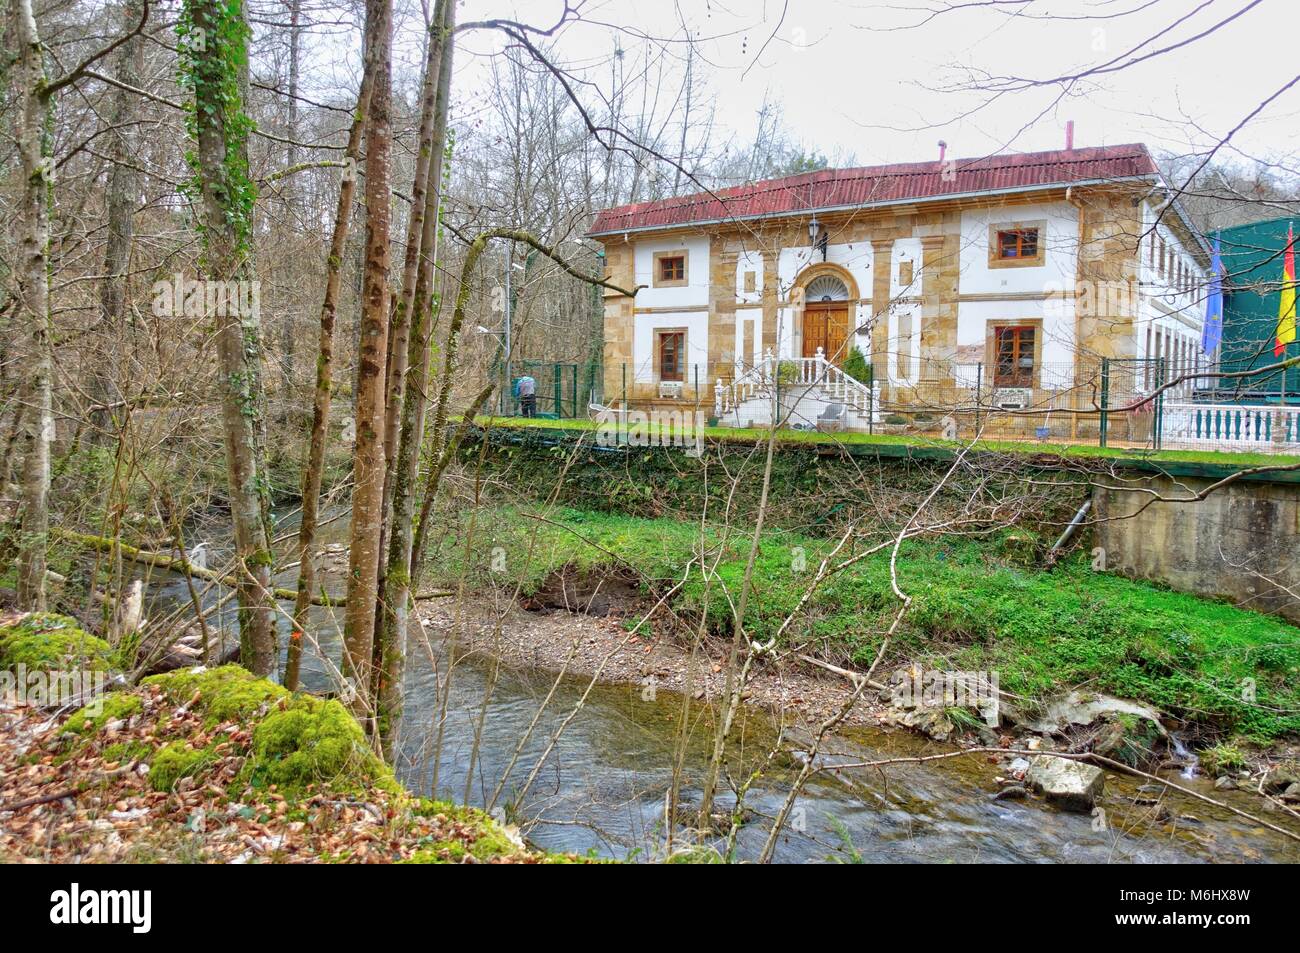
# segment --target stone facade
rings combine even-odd
[[[743,374],[769,349],[779,361],[801,357],[802,323],[799,296],[811,275],[839,274],[848,290],[849,350],[860,348],[889,406],[954,412],[993,400],[994,327],[1013,325],[1035,329],[1033,405],[1054,407],[1076,402],[1102,358],[1151,357],[1151,327],[1170,316],[1156,313],[1146,300],[1159,287],[1154,266],[1144,256],[1143,238],[1161,212],[1146,183],[1074,187],[817,212],[826,235],[824,248],[811,246],[808,230],[811,214],[604,235],[607,278],[624,287],[642,286],[635,299],[605,292],[605,403],[712,405],[714,386]],[[687,328],[687,372],[680,398],[662,396],[656,378],[655,335],[663,328]],[[652,252],[675,244],[707,251],[707,282],[691,260],[689,288],[655,288]],[[1042,244],[1036,260],[1000,263],[990,246],[999,230],[1031,223]],[[1205,281],[1203,245],[1165,216],[1163,242],[1185,258],[1192,282]],[[1186,338],[1199,331],[1192,300],[1177,309]],[[973,389],[982,380],[979,402]]]

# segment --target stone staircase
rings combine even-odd
[[[880,423],[880,397],[878,385],[868,386],[857,380],[826,359],[820,347],[814,357],[776,360],[770,348],[758,363],[730,382],[718,381],[715,390],[715,413],[721,426],[771,426],[774,410],[778,419],[785,418],[787,425],[798,429],[813,429],[829,404],[844,405],[843,430],[867,430],[870,423]]]

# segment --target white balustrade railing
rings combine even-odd
[[[1171,402],[1164,404],[1161,428],[1163,444],[1167,447],[1175,444],[1201,446],[1212,449],[1270,451],[1295,453],[1300,450],[1300,407],[1282,407],[1263,405],[1244,405]]]

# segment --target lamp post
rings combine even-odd
[[[505,349],[505,332],[488,329],[482,325],[478,325],[476,329],[479,333],[497,338],[498,344],[498,352],[504,363]],[[501,416],[507,415],[508,410],[507,399],[507,393],[509,389],[509,378],[507,373],[506,385],[499,390],[498,399]]]
[[[512,270],[516,268],[526,271],[525,267],[514,261],[515,244],[513,240],[508,243],[507,250],[504,287],[505,296],[504,305],[504,326],[503,337],[505,384],[502,395],[502,404],[505,409],[506,394],[512,386],[511,360],[512,338]]]

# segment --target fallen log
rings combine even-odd
[[[239,585],[238,577],[199,567],[184,558],[141,549],[111,538],[92,535],[60,528],[51,528],[52,534],[86,548],[106,552],[116,552],[129,561],[232,587]],[[330,607],[342,607],[346,605],[346,598],[342,597],[313,596],[311,605]],[[273,586],[270,591],[276,599],[294,600],[297,594],[295,590]],[[415,595],[416,600],[446,597],[455,593],[447,591],[435,591]]]

